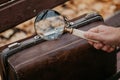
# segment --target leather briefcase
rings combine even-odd
[[[42,39],[38,36],[32,37],[28,39],[22,41],[18,41],[7,46],[3,48],[1,46],[0,61],[0,71],[2,79],[3,80],[105,80],[112,76],[116,71],[116,52],[109,53],[109,54],[103,51],[94,49],[94,48],[87,43],[87,41],[72,35],[66,33],[59,39],[58,40],[46,41]],[[83,22],[82,20],[80,25],[76,27],[82,30],[87,30],[98,25],[103,24],[105,23],[100,15],[93,15],[89,18],[85,20]],[[81,16],[83,17],[79,17],[79,19],[83,19],[85,15]],[[72,20],[75,21],[76,19]]]

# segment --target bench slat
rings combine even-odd
[[[27,20],[32,18],[38,14],[38,12],[42,11],[41,10],[53,8],[54,7],[65,2],[66,1],[68,0],[18,0],[16,1],[16,0],[14,1],[8,5],[0,7],[0,32],[4,32],[3,31],[13,27]]]

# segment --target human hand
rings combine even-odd
[[[116,46],[120,46],[120,28],[115,28],[104,25],[99,25],[101,26],[98,26],[89,30],[84,34],[86,38],[98,41],[98,43],[91,41],[87,41],[97,49],[101,49],[108,52],[112,52],[115,48]]]

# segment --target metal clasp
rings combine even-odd
[[[13,49],[21,45],[19,44],[21,43],[16,42],[15,43],[8,45],[9,50],[10,49]]]

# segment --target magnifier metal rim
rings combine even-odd
[[[59,15],[63,17],[65,25],[66,24],[67,24],[67,22],[64,16],[61,15],[61,14],[54,10],[52,10],[46,9],[48,10],[44,10],[39,13],[36,18],[34,23],[34,27],[36,34],[43,38],[47,40],[50,40],[48,39],[47,39],[41,36],[37,31],[36,27],[37,19],[42,20],[41,18],[37,18],[41,15],[42,15],[43,12],[43,15],[47,12],[51,11],[56,13],[56,15],[58,15],[59,17]],[[58,37],[63,34],[64,30],[64,27],[63,29],[61,32],[61,35],[60,33]],[[65,27],[67,26],[63,26]],[[52,38],[52,40],[53,40],[53,39]]]

